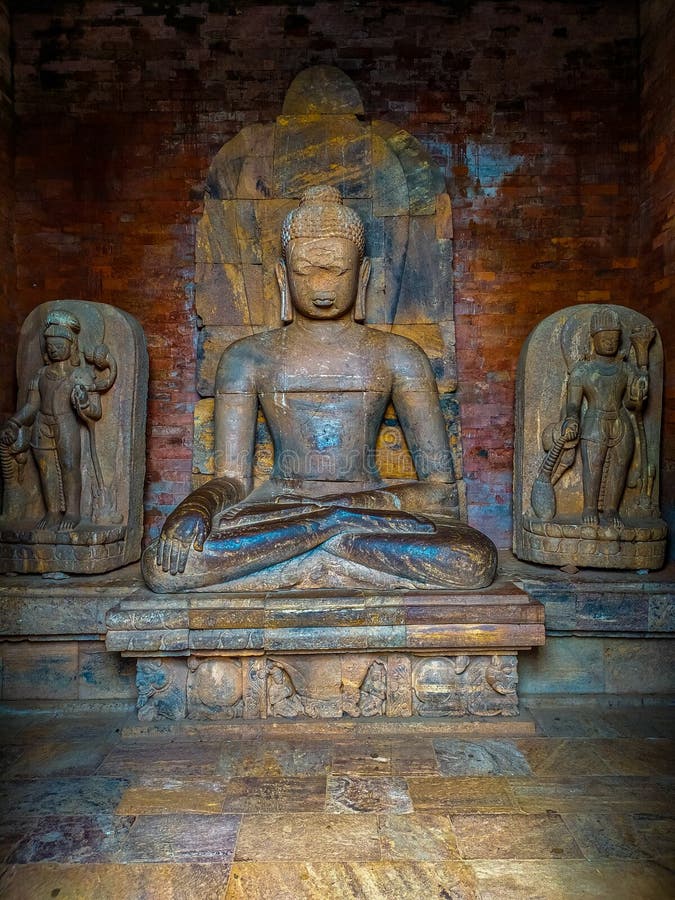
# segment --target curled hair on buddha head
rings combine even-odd
[[[338,189],[329,185],[319,185],[307,189],[301,197],[299,206],[287,215],[282,227],[282,255],[285,260],[288,243],[297,238],[339,237],[350,241],[355,244],[359,252],[359,259],[363,261],[365,250],[365,231],[360,216],[349,207],[344,206],[343,199]]]
[[[78,338],[81,328],[79,320],[72,314],[64,310],[55,309],[49,312],[45,320],[42,336],[44,343],[43,354],[46,354],[46,340],[51,337],[61,338],[69,341],[71,345],[70,361],[73,366],[79,365],[80,357]]]

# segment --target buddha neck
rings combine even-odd
[[[299,331],[311,335],[312,340],[324,343],[331,343],[342,340],[352,330],[360,327],[349,314],[336,319],[313,319],[295,314],[292,325]]]

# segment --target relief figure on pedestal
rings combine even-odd
[[[31,312],[21,328],[17,357],[18,397],[15,414],[0,427],[0,467],[3,511],[0,520],[0,572],[45,573],[102,573],[125,565],[140,558],[142,529],[142,496],[145,461],[145,407],[148,363],[143,332],[133,316],[106,304],[75,300],[46,301]]]
[[[658,461],[662,372],[662,350],[655,327],[642,314],[610,305],[588,305],[549,317],[528,339],[519,366],[516,459],[516,521],[514,525],[514,546],[517,556],[539,562],[625,568],[657,568],[662,565],[665,546],[665,525],[658,516]],[[561,350],[559,365],[549,351],[546,370],[537,382],[537,367],[543,365],[547,339],[556,336]],[[545,453],[538,457],[538,469],[527,492],[528,477],[534,474],[527,457],[536,439]],[[560,419],[551,423],[551,405],[556,409],[555,392],[560,391]],[[545,423],[549,422],[537,436],[535,422]]]
[[[648,348],[655,335],[654,327],[643,326],[631,334],[630,339],[642,364],[637,365],[625,359],[621,352],[622,330],[618,314],[610,307],[601,307],[591,316],[590,329],[593,351],[590,358],[581,360],[574,365],[569,376],[565,417],[557,432],[556,445],[561,439],[566,447],[581,445],[583,505],[581,520],[585,525],[600,525],[600,513],[610,525],[623,526],[619,512],[629,470],[637,448],[640,463],[636,468],[644,498],[648,498],[649,470],[645,441],[641,410],[647,398],[649,381],[647,363]],[[562,453],[551,474],[559,477],[573,460],[573,454],[567,454],[568,466]],[[532,498],[534,509],[538,511],[537,503],[542,504],[541,515],[547,514],[549,509],[536,494],[541,481],[535,481]],[[552,519],[556,509],[551,504],[550,510]]]
[[[20,485],[26,461],[25,454],[31,452],[37,468],[45,512],[35,525],[35,529],[72,530],[79,525],[81,518],[82,477],[82,445],[87,448],[95,476],[94,489],[98,497],[104,489],[95,436],[95,422],[101,418],[102,410],[100,396],[114,384],[117,374],[117,365],[106,344],[97,345],[84,361],[78,342],[80,323],[75,316],[65,311],[56,310],[48,314],[42,336],[45,362],[30,381],[26,402],[4,425],[0,434],[0,450],[5,478],[9,481],[16,471],[15,479]],[[12,514],[7,503],[3,508],[3,517]],[[82,442],[82,430],[87,439]]]
[[[333,186],[318,186],[307,189],[299,206],[288,214],[282,229],[282,258],[276,267],[285,326],[238,340],[224,352],[217,370],[215,407],[216,477],[193,492],[169,516],[157,541],[143,555],[143,573],[152,590],[169,592],[225,583],[291,560],[311,569],[313,553],[320,547],[348,570],[351,563],[419,587],[481,588],[493,580],[497,552],[488,538],[460,521],[455,474],[434,377],[427,357],[412,340],[363,325],[366,287],[370,271],[362,222]],[[393,401],[417,472],[417,480],[386,484],[375,465],[375,442],[388,402]],[[269,427],[275,449],[272,476],[253,490],[252,482],[255,424],[259,404]]]

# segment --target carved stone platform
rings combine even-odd
[[[517,716],[517,651],[545,643],[543,606],[511,583],[498,580],[491,588],[476,592],[420,591],[292,591],[227,595],[205,592],[161,596],[141,589],[108,612],[106,648],[137,659],[138,712],[140,720],[193,718],[223,719],[449,716]]]
[[[0,527],[0,572],[10,571],[31,574],[54,570],[59,570],[67,573],[79,571],[84,565],[88,574],[97,574],[121,567],[129,560],[125,540],[127,533],[127,525],[100,526],[92,525],[71,531],[40,530],[17,523],[12,529]]]
[[[587,525],[562,518],[557,521],[546,521],[534,516],[523,515],[522,520],[521,548],[523,557],[547,565],[557,566],[573,564],[579,567],[591,567],[656,570],[662,567],[666,548],[667,526],[665,522],[655,517],[646,517],[638,521],[626,520],[620,528],[613,525]]]

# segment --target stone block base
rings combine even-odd
[[[140,589],[110,610],[106,618],[108,649],[136,659],[139,719],[307,719],[505,716],[517,715],[517,652],[544,642],[543,606],[510,582],[500,579],[487,590],[465,592],[350,590],[282,591],[230,594],[207,592],[161,595]]]

